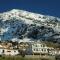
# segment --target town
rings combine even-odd
[[[22,55],[24,57],[26,55],[49,55],[53,56],[56,55],[60,55],[60,48],[56,48],[47,46],[48,45],[41,41],[36,41],[24,42],[23,40],[19,42],[7,41],[0,41],[0,55],[9,55],[9,56]]]

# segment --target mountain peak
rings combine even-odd
[[[24,40],[25,37],[27,41],[28,38],[29,40],[33,39],[34,41],[35,38],[40,40],[41,38],[44,39],[42,38],[48,39],[50,37],[51,39],[51,36],[55,36],[53,35],[60,32],[60,26],[59,28],[60,24],[60,20],[59,22],[60,19],[52,16],[44,15],[30,12],[22,10],[17,9],[13,9],[10,11],[4,12],[0,14],[0,40],[10,40],[14,39],[12,40],[16,39],[19,40],[20,39]]]
[[[18,12],[20,10],[18,9],[12,9],[11,12]]]

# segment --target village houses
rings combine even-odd
[[[24,50],[26,54],[28,54],[33,55],[31,54],[36,55],[36,54],[39,55],[56,55],[60,54],[60,50],[58,49],[56,49],[52,47],[48,47],[45,43],[38,41],[34,42],[36,41],[32,42],[21,42],[17,44],[14,46],[13,45],[11,42],[5,43],[7,42],[4,42],[0,43],[0,55],[19,55],[20,54],[19,50],[22,51],[20,50]]]
[[[39,42],[36,42],[32,43],[32,51],[33,55],[37,54],[42,55],[56,55],[60,54],[60,50],[56,49],[52,48],[54,47],[49,47],[44,43],[37,41]]]
[[[0,43],[0,55],[18,55],[19,53],[17,49],[13,49],[12,44],[13,43],[8,43],[2,42],[4,43]]]

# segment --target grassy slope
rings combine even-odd
[[[24,58],[20,56],[2,56],[1,58],[0,56],[0,60],[44,60],[42,59],[46,60],[44,59],[49,60],[55,60],[53,56],[52,58],[51,56],[47,58],[43,57],[45,58],[39,57],[38,59],[36,56],[32,57],[34,56],[30,57],[27,56],[25,57]]]

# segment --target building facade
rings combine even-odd
[[[52,48],[54,47],[49,47],[45,44],[40,42],[34,42],[32,45],[32,52],[34,56],[34,54],[45,55],[53,55],[60,54],[60,50],[58,51],[59,50]]]
[[[32,44],[32,50],[33,54],[47,54],[48,52],[48,47],[46,45],[39,42],[40,43],[36,42]]]

